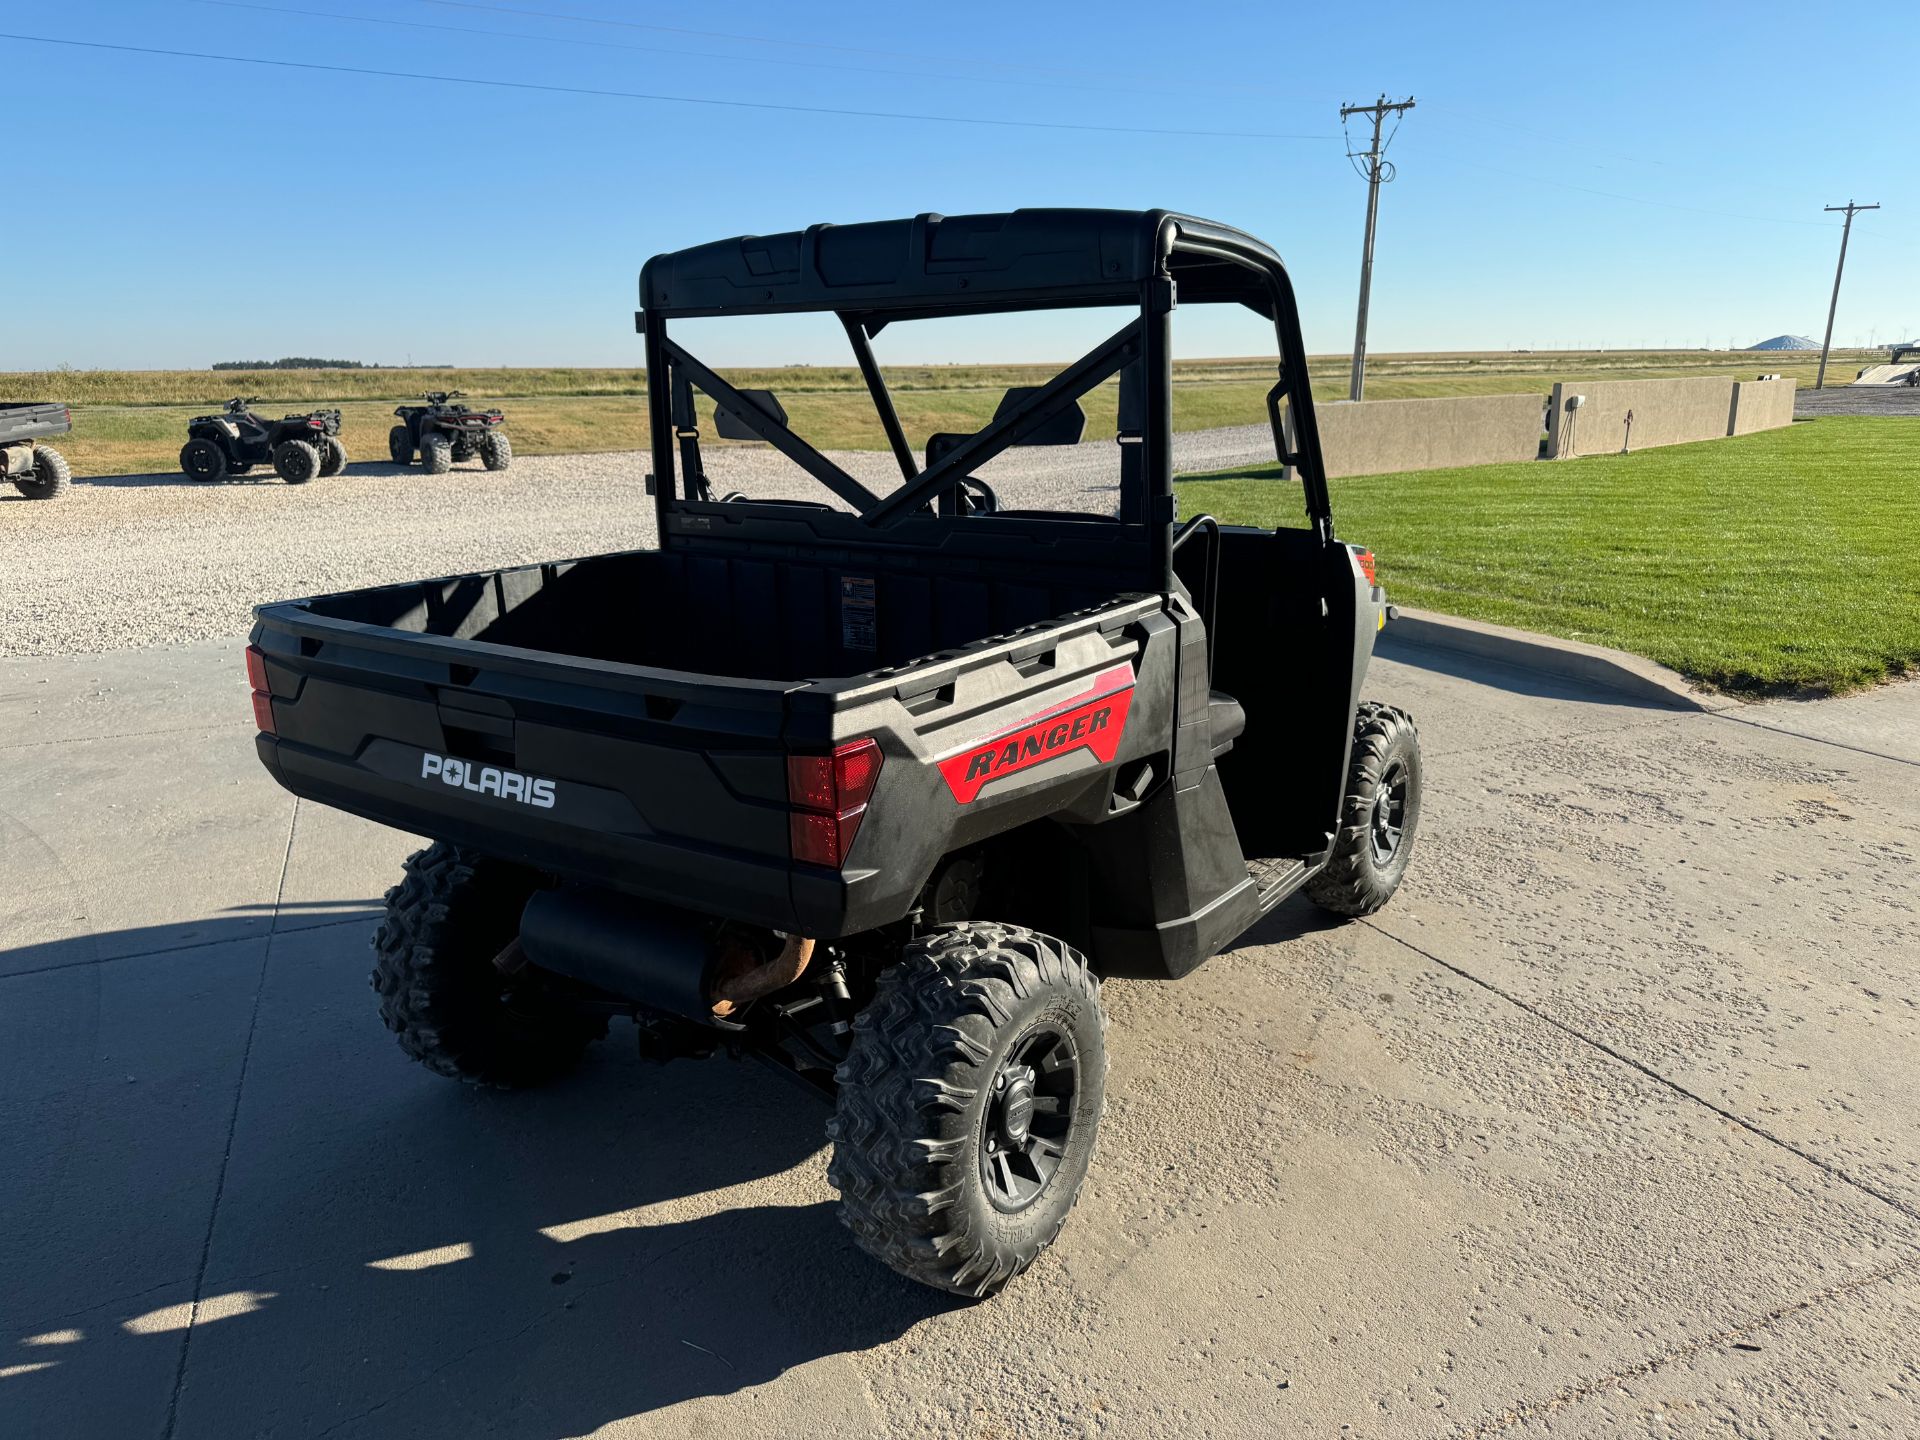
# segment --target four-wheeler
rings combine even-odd
[[[65,457],[54,448],[38,443],[40,437],[64,434],[71,432],[70,408],[57,402],[0,403],[0,478],[10,481],[21,494],[30,499],[51,499],[65,492],[71,485],[71,473]]]
[[[409,861],[372,944],[380,1013],[405,1052],[438,1073],[483,1086],[530,1086],[566,1072],[616,1016],[634,1019],[647,1055],[754,1057],[832,1103],[830,1178],[858,1244],[910,1278],[970,1296],[996,1292],[1057,1237],[1086,1175],[1105,1101],[1105,977],[1176,979],[1231,945],[1295,890],[1342,917],[1375,912],[1402,881],[1421,816],[1421,748],[1407,714],[1361,698],[1374,638],[1387,613],[1371,553],[1335,537],[1294,293],[1278,255],[1240,230],[1164,211],[1028,210],[747,236],[653,258],[640,277],[659,547],[261,606],[246,655],[260,759],[295,794],[434,839]],[[1177,515],[1172,469],[1170,356],[1175,305],[1241,305],[1272,323],[1278,362],[1266,403],[1284,487],[1298,485],[1304,523],[1267,531]],[[1047,383],[1012,394],[978,434],[943,436],[923,462],[901,427],[870,341],[886,327],[933,317],[1120,307],[1126,322]],[[842,323],[902,478],[880,494],[793,432],[779,407],[737,390],[673,335],[680,319],[827,311]],[[1119,377],[1113,513],[1030,510],[998,503],[977,471],[1010,446],[1078,439],[1081,395]],[[695,390],[790,460],[827,499],[715,497],[705,468]]]
[[[390,456],[396,465],[410,465],[417,450],[425,473],[445,474],[454,462],[463,462],[478,456],[488,470],[506,470],[512,462],[512,447],[504,427],[505,417],[498,409],[476,410],[455,402],[465,397],[465,391],[425,392],[425,405],[398,406],[394,413],[403,422],[390,429]]]
[[[270,461],[276,473],[289,484],[303,484],[318,476],[331,477],[344,471],[348,455],[339,437],[341,415],[338,409],[288,415],[278,421],[257,417],[250,408],[256,397],[237,397],[226,402],[223,413],[196,417],[189,422],[189,439],[178,456],[181,470],[196,481],[219,482],[229,474],[244,475],[256,465]]]

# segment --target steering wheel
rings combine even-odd
[[[996,512],[999,508],[997,495],[988,483],[971,476],[962,478],[957,487],[967,511],[990,514]]]

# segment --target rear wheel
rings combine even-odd
[[[50,447],[35,446],[32,472],[15,478],[13,482],[22,495],[29,499],[52,499],[66,492],[71,487],[71,472],[68,462],[60,452]]]
[[[180,452],[179,461],[182,471],[192,479],[202,482],[216,482],[224,478],[228,471],[227,457],[221,447],[206,438],[190,439]]]
[[[504,432],[494,432],[487,435],[481,443],[481,456],[486,469],[493,471],[502,471],[508,469],[512,463],[513,453],[510,440]]]
[[[314,445],[298,440],[287,440],[275,447],[272,457],[275,472],[289,484],[303,484],[312,480],[320,471],[321,457]]]
[[[389,436],[389,452],[393,463],[403,466],[410,465],[414,458],[414,447],[410,430],[405,424],[392,427]]]
[[[861,1247],[912,1280],[976,1298],[994,1293],[1033,1263],[1060,1231],[1086,1177],[1104,1104],[1106,1061],[1099,984],[1080,955],[1058,941],[1013,925],[964,923],[936,927],[908,945],[899,963],[881,975],[873,1001],[856,1017],[849,1055],[840,1067],[829,1179],[842,1193],[842,1217]]]
[[[439,843],[408,858],[403,883],[388,892],[386,917],[373,939],[376,962],[370,978],[383,1020],[405,1053],[437,1073],[477,1085],[519,1089],[552,1080],[574,1068],[587,1046],[605,1033],[605,1020],[571,1011],[522,978],[504,975],[494,960],[517,940],[521,910],[537,885],[534,875],[517,867]]]
[[[320,442],[321,458],[319,473],[322,477],[333,477],[343,472],[348,462],[348,456],[344,446],[340,440],[332,436],[327,436]]]
[[[1366,701],[1359,708],[1341,820],[1331,860],[1305,887],[1310,898],[1327,910],[1356,918],[1379,911],[1395,893],[1409,863],[1421,812],[1422,764],[1417,732],[1410,714],[1396,708]]]
[[[429,474],[444,474],[450,470],[452,462],[452,443],[444,433],[424,432],[421,437],[419,450],[423,470]]]

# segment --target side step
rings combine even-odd
[[[1248,872],[1256,884],[1261,910],[1266,910],[1277,904],[1301,884],[1306,877],[1307,871],[1304,863],[1296,859],[1280,857],[1251,859],[1247,863]]]

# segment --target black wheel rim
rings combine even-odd
[[[1410,785],[1410,777],[1404,764],[1397,760],[1388,768],[1381,781],[1370,827],[1370,842],[1373,857],[1377,865],[1388,866],[1399,852],[1403,842]]]
[[[982,1179],[993,1206],[1006,1214],[1029,1208],[1045,1191],[1067,1153],[1072,1136],[1080,1074],[1080,1057],[1071,1037],[1049,1025],[1024,1035],[1009,1051],[993,1075],[979,1142]]]

